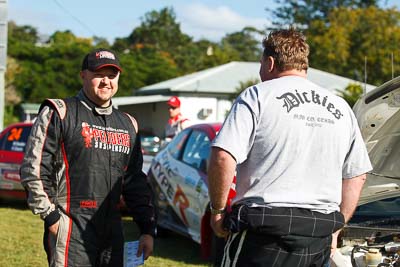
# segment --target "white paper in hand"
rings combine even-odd
[[[136,255],[139,245],[139,241],[131,241],[129,242],[125,242],[124,245],[124,267],[132,267],[139,266],[144,264],[144,257],[143,252],[141,256],[137,257]]]

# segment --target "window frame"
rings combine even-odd
[[[205,174],[207,174],[208,157],[209,157],[211,148],[211,140],[207,133],[204,131],[197,129],[193,129],[190,135],[186,141],[186,142],[185,146],[181,154],[181,162]],[[201,141],[200,144],[197,144],[197,151],[195,152],[198,152],[200,156],[199,161],[196,165],[195,163],[194,165],[195,161],[191,162],[187,160],[185,160],[185,154],[190,152],[188,151],[191,140],[193,140],[195,134],[197,134],[196,139],[199,135],[203,136]],[[200,149],[203,145],[202,143],[206,140],[204,139],[207,139],[208,149],[208,155],[205,159],[201,157]],[[199,141],[195,139],[196,143],[199,143]],[[205,165],[202,164],[203,160],[205,163]]]

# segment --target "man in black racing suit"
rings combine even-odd
[[[138,255],[144,254],[146,260],[152,253],[156,222],[152,192],[146,177],[142,170],[143,161],[137,123],[133,117],[112,107],[111,98],[118,90],[118,81],[121,71],[118,59],[112,51],[104,49],[98,49],[86,55],[82,65],[81,77],[83,81],[83,88],[77,96],[65,99],[48,99],[42,104],[39,116],[33,126],[27,146],[25,157],[21,169],[21,181],[28,193],[28,203],[34,214],[39,214],[45,224],[44,244],[50,266],[122,266],[124,237],[119,207],[121,194],[141,233],[139,244]]]

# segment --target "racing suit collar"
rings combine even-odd
[[[112,114],[112,102],[109,103],[111,104],[107,107],[100,107],[98,106],[89,99],[85,94],[81,88],[77,96],[81,103],[85,105],[88,109],[95,111],[98,115],[108,115]]]

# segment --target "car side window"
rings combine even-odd
[[[195,168],[205,173],[207,172],[207,162],[210,152],[210,141],[207,135],[203,132],[194,130],[188,140],[182,157],[182,161]]]
[[[189,135],[191,130],[189,129],[185,129],[184,131],[180,132],[177,136],[173,138],[171,142],[168,144],[167,149],[173,158],[179,159],[185,144],[187,139]]]
[[[11,151],[16,152],[24,152],[25,150],[26,144],[31,130],[31,126],[23,126],[19,127],[14,127],[12,128],[1,138],[0,143],[0,149],[3,150]]]

